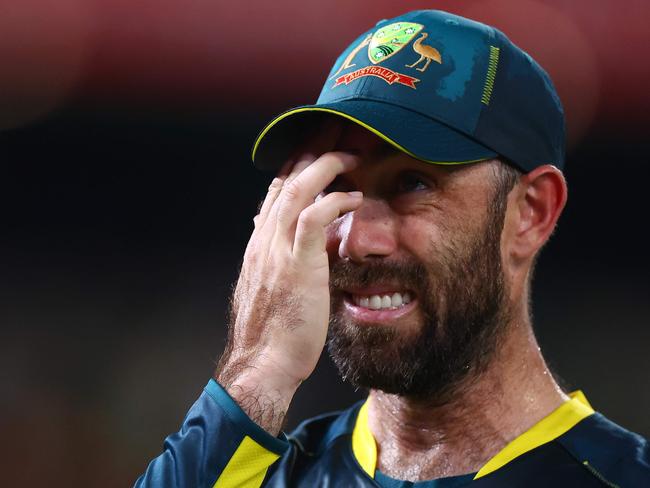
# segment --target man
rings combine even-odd
[[[566,202],[567,190],[561,170],[564,162],[564,120],[559,100],[547,73],[496,29],[441,11],[420,11],[383,21],[357,39],[337,60],[316,105],[292,110],[273,120],[258,138],[253,157],[259,168],[279,170],[257,215],[233,299],[228,343],[215,375],[188,414],[180,432],[167,439],[164,453],[151,463],[137,486],[385,486],[452,487],[460,486],[650,486],[650,454],[647,442],[594,412],[582,393],[565,394],[550,374],[533,334],[529,308],[530,282],[536,256],[550,236]],[[309,420],[287,437],[279,431],[297,386],[312,373],[325,342],[343,378],[370,391],[366,401],[343,412]]]

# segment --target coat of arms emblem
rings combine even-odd
[[[408,22],[398,22],[383,27],[374,33],[370,41],[368,49],[368,57],[373,64],[377,64],[392,56],[400,50],[414,38],[416,34],[420,32],[424,26],[420,24]]]

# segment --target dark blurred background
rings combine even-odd
[[[650,66],[648,62],[650,3],[644,0],[523,0],[356,2],[339,0],[252,2],[186,0],[0,0],[0,325],[0,462],[4,486],[113,487],[130,485],[161,448],[164,436],[178,428],[185,412],[209,378],[224,344],[226,302],[251,228],[256,205],[271,178],[252,169],[249,156],[253,139],[266,120],[284,109],[314,100],[335,57],[350,41],[377,21],[416,8],[440,8],[494,24],[539,60],[553,76],[566,108],[571,142],[566,171],[571,196],[557,233],[541,257],[535,282],[534,309],[536,327],[545,355],[569,388],[582,388],[596,408],[634,431],[650,437],[650,296],[647,219],[650,172]],[[327,358],[299,392],[289,415],[289,428],[308,415],[345,406],[363,394],[341,384]]]

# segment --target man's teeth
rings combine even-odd
[[[393,309],[410,303],[411,298],[408,292],[402,293],[395,292],[391,295],[374,295],[366,296],[354,295],[353,298],[355,305],[373,310],[386,309]]]

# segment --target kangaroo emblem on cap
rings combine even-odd
[[[350,52],[335,74],[329,78],[332,79],[339,75],[343,70],[356,66],[357,65],[352,62],[358,53],[360,51],[369,44],[372,38],[372,32],[358,45]]]

